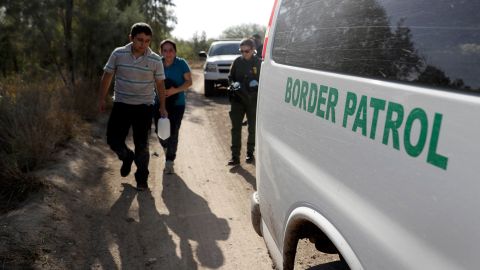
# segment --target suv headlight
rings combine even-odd
[[[212,63],[207,63],[205,67],[205,71],[208,72],[216,72],[216,64]]]

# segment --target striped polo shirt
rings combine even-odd
[[[132,52],[132,42],[124,46],[116,48],[112,53],[107,63],[104,68],[104,72],[115,73],[114,96],[114,101],[133,105],[146,104],[153,104],[155,95],[155,79],[165,80],[165,76],[161,57],[148,47],[145,54],[136,59]]]

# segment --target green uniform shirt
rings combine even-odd
[[[229,75],[229,82],[239,82],[241,85],[241,92],[247,93],[249,89],[249,84],[251,80],[256,80],[258,84],[260,74],[261,64],[262,63],[261,59],[256,56],[252,56],[251,60],[247,60],[242,56],[237,57],[232,64],[231,69]]]

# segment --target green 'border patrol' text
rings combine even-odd
[[[378,119],[380,114],[385,114],[385,120],[380,138],[382,143],[387,146],[391,145],[395,150],[400,150],[400,140],[403,140],[403,147],[408,155],[416,158],[424,151],[428,151],[426,162],[440,168],[447,170],[448,157],[437,153],[437,149],[443,116],[439,113],[435,113],[432,121],[425,110],[421,108],[415,108],[407,112],[402,104],[364,95],[358,96],[355,92],[347,91],[343,111],[342,127],[349,128],[353,131],[373,140],[377,139]],[[319,85],[315,83],[288,77],[286,82],[285,97],[284,101],[296,107],[336,124],[336,111],[339,99],[339,92],[336,88],[324,85]],[[412,138],[412,126],[416,122],[420,125],[420,131],[417,138]],[[403,135],[399,129],[403,126]],[[370,115],[371,121],[367,120]],[[429,143],[427,148],[428,138]]]

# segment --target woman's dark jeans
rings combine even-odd
[[[175,161],[177,149],[178,147],[179,131],[185,110],[185,106],[183,105],[177,106],[173,105],[171,106],[167,106],[168,117],[170,121],[170,137],[165,140],[159,139],[160,144],[166,149],[166,161]],[[157,133],[158,127],[158,120],[160,116],[158,109],[155,109],[154,115],[155,129],[155,133]]]

